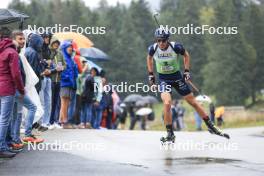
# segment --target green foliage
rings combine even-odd
[[[216,27],[221,26],[234,26],[238,27],[238,34],[232,35],[172,35],[171,40],[182,43],[191,56],[191,69],[193,80],[205,93],[216,97],[217,103],[223,105],[244,105],[251,98],[252,103],[257,102],[257,96],[264,85],[264,7],[263,3],[257,4],[251,0],[221,0],[217,1],[209,0],[161,0],[160,15],[159,20],[161,24],[172,26],[185,26],[190,23],[197,27],[205,24]],[[111,62],[101,63],[107,73],[110,82],[117,83],[121,81],[130,83],[141,82],[146,82],[146,62],[147,48],[154,41],[153,34],[156,27],[149,4],[146,0],[133,0],[129,6],[126,6],[118,3],[114,6],[109,6],[106,0],[101,1],[98,8],[92,9],[86,6],[82,0],[32,0],[28,3],[18,0],[13,0],[9,7],[24,12],[30,16],[30,19],[26,21],[26,25],[49,26],[56,24],[61,24],[65,26],[73,24],[84,27],[89,26],[106,26],[106,35],[91,35],[87,36],[95,43],[95,46],[103,50],[111,57]]]

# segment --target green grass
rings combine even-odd
[[[234,128],[249,127],[260,126],[264,126],[264,114],[258,111],[260,107],[263,108],[264,106],[258,105],[257,107],[253,107],[249,110],[248,110],[241,112],[226,112],[224,116],[224,121],[225,121],[224,125],[220,128]],[[163,107],[161,103],[160,104],[155,104],[154,109],[156,117],[154,121],[153,122],[149,122],[149,130],[165,130],[161,116],[162,118],[162,109]],[[183,105],[186,109],[186,113],[184,119],[187,129],[184,130],[190,131],[194,131],[196,130],[195,126],[195,122],[193,112],[194,112],[191,106],[187,105],[184,101]],[[205,109],[208,109],[208,105],[204,105]],[[207,129],[205,125],[203,123],[203,129]]]

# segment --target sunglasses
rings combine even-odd
[[[162,42],[163,43],[167,42],[167,39],[158,39],[157,42],[160,43]]]

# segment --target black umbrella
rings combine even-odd
[[[131,103],[136,102],[143,99],[143,97],[141,95],[137,94],[130,94],[132,95],[128,95],[124,100],[125,103]]]
[[[29,17],[29,16],[16,10],[10,9],[0,9],[0,25],[8,24],[10,23],[17,22],[21,22],[20,24],[20,28],[22,28],[23,23],[24,19],[30,18]]]
[[[80,55],[84,57],[89,60],[96,61],[105,61],[109,60],[109,59],[108,55],[104,53],[104,52],[97,48],[93,47],[89,48],[81,48],[80,51]]]

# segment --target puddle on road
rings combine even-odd
[[[223,164],[230,163],[241,162],[241,160],[230,159],[220,158],[204,157],[187,157],[185,158],[166,158],[165,160],[167,164],[165,165],[170,165],[175,162],[175,163],[180,164],[193,164],[197,165],[212,164]]]
[[[128,163],[118,163],[121,165],[127,165],[141,168],[147,169],[148,167],[138,164]]]

